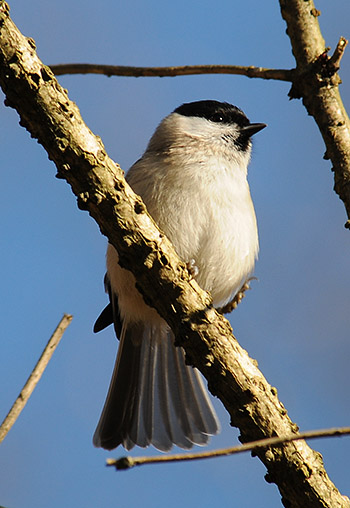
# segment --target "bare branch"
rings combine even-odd
[[[238,446],[217,450],[212,450],[204,452],[155,456],[151,457],[134,457],[128,456],[117,459],[107,459],[106,465],[115,467],[118,470],[122,470],[129,469],[136,466],[148,464],[175,462],[179,462],[206,459],[237,454],[250,451],[255,453],[260,449],[280,446],[288,442],[304,439],[312,439],[330,437],[337,437],[350,434],[350,427],[343,427],[341,428],[336,428],[313,431],[307,431],[283,437],[275,437],[263,439]]]
[[[182,66],[150,67],[118,66],[111,65],[74,63],[72,64],[65,64],[51,65],[50,68],[56,75],[71,74],[100,74],[108,76],[143,77],[171,77],[189,75],[216,74],[224,74],[243,75],[252,78],[272,79],[291,82],[293,80],[294,70],[272,69],[250,66],[218,65],[190,65]]]
[[[313,0],[280,0],[280,4],[282,15],[287,24],[287,33],[290,38],[297,65],[296,74],[292,88],[289,94],[291,98],[301,98],[309,114],[313,116],[320,130],[326,146],[325,158],[332,160],[335,182],[334,189],[344,203],[349,219],[344,227],[350,228],[350,121],[342,102],[339,92],[340,79],[336,72],[347,41],[342,37],[332,58],[328,57],[324,39],[321,33],[318,21],[319,11],[315,8]]]
[[[70,315],[65,314],[62,318],[47,344],[43,352],[23,388],[19,395],[0,427],[0,443],[3,441],[7,434],[14,424],[30,397],[40,379],[52,356],[62,337],[64,332],[71,322],[73,317]]]
[[[21,118],[21,122],[44,147],[57,166],[59,178],[66,179],[77,197],[80,208],[89,211],[111,243],[118,251],[121,264],[136,276],[138,287],[147,303],[156,308],[175,333],[177,344],[185,349],[188,362],[198,368],[208,380],[211,392],[219,397],[230,414],[232,425],[241,428],[240,442],[248,442],[266,437],[290,435],[297,432],[297,426],[290,420],[282,403],[278,400],[276,390],[269,385],[253,361],[233,337],[229,323],[212,308],[210,296],[191,280],[185,265],[177,256],[170,243],[154,224],[140,198],[134,194],[123,178],[123,172],[107,155],[101,140],[93,135],[82,120],[77,106],[70,101],[65,90],[59,85],[50,69],[42,64],[34,50],[34,43],[23,36],[10,19],[7,4],[0,0],[0,84],[6,95],[6,104],[16,108]],[[258,450],[257,455],[268,469],[267,481],[278,484],[285,505],[293,508],[304,506],[311,508],[344,508],[344,499],[327,476],[320,455],[309,448],[305,441],[296,441],[268,451]]]
[[[329,60],[328,65],[333,68],[335,72],[339,70],[340,66],[340,62],[344,54],[345,49],[348,43],[348,41],[343,37],[341,37],[332,56]]]

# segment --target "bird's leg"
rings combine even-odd
[[[190,259],[187,263],[186,261],[186,266],[190,275],[191,279],[193,279],[197,277],[199,272],[199,270],[195,263],[195,261],[194,259]]]

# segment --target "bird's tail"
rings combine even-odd
[[[118,353],[107,397],[93,440],[94,446],[112,449],[121,444],[128,450],[135,445],[145,447],[151,444],[156,448],[163,451],[169,451],[173,444],[186,449],[191,448],[193,444],[204,445],[208,442],[209,436],[219,432],[219,423],[199,373],[196,369],[186,365],[184,351],[180,348],[174,346],[174,336],[168,328],[165,334],[162,326],[147,326],[141,323],[123,325]]]

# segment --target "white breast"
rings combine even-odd
[[[135,192],[141,195],[152,217],[172,242],[177,252],[184,261],[194,260],[199,270],[197,280],[201,287],[211,292],[215,305],[221,305],[240,289],[242,285],[252,272],[258,251],[258,238],[255,214],[246,177],[246,168],[241,169],[235,162],[230,164],[215,157],[208,158],[204,161],[193,162],[185,158],[182,165],[174,164],[171,155],[155,162],[144,156],[130,171],[128,179]]]

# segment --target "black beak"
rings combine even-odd
[[[267,126],[266,124],[262,123],[252,123],[245,126],[241,127],[241,132],[245,135],[249,137],[250,137],[258,132]]]

